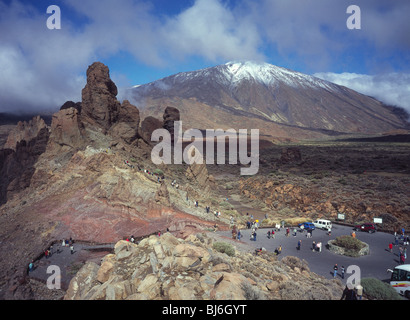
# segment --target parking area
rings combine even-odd
[[[330,237],[325,230],[314,229],[311,238],[307,238],[306,231],[302,232],[297,228],[298,232],[293,236],[293,228],[290,228],[290,234],[287,238],[285,228],[275,233],[275,238],[267,238],[267,232],[273,228],[258,229],[257,234],[256,241],[250,241],[251,229],[241,229],[242,241],[258,248],[262,247],[269,251],[273,252],[280,244],[282,247],[282,254],[278,256],[279,259],[289,255],[298,257],[307,261],[312,272],[330,279],[333,277],[333,267],[336,263],[339,267],[339,269],[337,277],[341,278],[340,267],[344,266],[347,271],[348,265],[355,265],[360,268],[361,278],[373,277],[382,280],[390,279],[390,274],[387,270],[399,265],[399,247],[403,245],[403,241],[399,241],[399,245],[393,247],[393,252],[389,251],[388,243],[394,243],[394,235],[381,232],[371,233],[356,231],[356,238],[368,244],[370,248],[370,254],[365,256],[357,257],[349,257],[336,254],[325,248],[328,241],[342,235],[350,235],[353,230],[351,227],[334,224]],[[312,241],[318,242],[322,242],[322,252],[312,251]],[[231,231],[220,232],[220,234],[227,237],[231,237]],[[297,250],[298,240],[302,241],[301,249]],[[350,275],[346,272],[345,279]]]

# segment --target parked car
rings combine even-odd
[[[308,230],[314,230],[315,228],[314,224],[311,222],[305,222],[301,223],[298,225],[300,229],[303,225],[303,229]]]
[[[319,219],[313,222],[313,223],[316,228],[325,230],[330,231],[332,229],[332,225],[331,221],[323,219]]]
[[[356,225],[354,228],[355,231],[362,231],[366,232],[373,233],[377,231],[376,225],[372,223],[362,223],[364,224]]]

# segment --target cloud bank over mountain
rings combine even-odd
[[[376,75],[367,75],[351,73],[343,73],[339,74],[333,73],[316,73],[314,76],[334,83],[348,87],[359,92],[373,97],[381,101],[386,104],[396,106],[402,107],[410,113],[410,74],[398,73],[392,73]]]

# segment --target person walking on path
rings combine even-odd
[[[70,246],[71,255],[72,254],[74,253],[74,248],[72,243]]]
[[[345,270],[344,266],[341,266],[341,278],[344,279]]]
[[[297,249],[299,252],[301,248],[301,242],[303,241],[299,240],[298,242]]]
[[[314,240],[312,243],[312,251],[314,252],[316,249],[316,243]]]
[[[334,278],[337,276],[338,266],[339,265],[335,264],[333,269],[334,269],[333,279]]]
[[[392,243],[389,243],[389,250],[392,254],[393,244]]]

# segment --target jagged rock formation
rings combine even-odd
[[[208,174],[208,170],[205,163],[199,164],[195,162],[188,167],[185,173],[186,177],[191,181],[196,184],[205,192],[209,192],[209,189],[215,188],[215,181],[213,176]]]
[[[116,121],[117,121],[119,112],[121,106],[119,101],[116,98],[118,91],[114,82],[110,79],[108,67],[99,62],[96,62],[87,68],[87,83],[82,92],[82,119],[88,124],[92,126],[99,126],[105,134]]]
[[[110,128],[109,132],[112,136],[117,137],[123,139],[126,143],[130,144],[134,141],[139,138],[138,130],[140,121],[139,111],[134,105],[130,104],[128,100],[124,100],[119,110],[117,119],[115,124]]]
[[[0,150],[0,205],[6,203],[9,198],[30,186],[32,177],[35,171],[34,165],[41,154],[45,151],[49,137],[49,129],[41,118],[37,117],[27,123],[19,123],[18,127],[22,128],[23,132],[19,133],[13,130],[9,136],[8,143],[13,149],[4,149]],[[12,145],[16,142],[15,146]]]
[[[160,120],[151,116],[148,116],[142,121],[140,130],[140,134],[143,140],[148,144],[152,144],[151,139],[152,133],[157,129],[158,129],[162,128],[163,124],[164,123]]]
[[[78,102],[76,103],[72,101],[68,101],[64,103],[60,108],[60,110],[69,109],[69,108],[73,108],[77,109],[77,110],[80,115],[81,111],[81,102]]]
[[[27,122],[25,121],[19,121],[17,125],[9,134],[6,142],[3,148],[8,149],[16,150],[17,145],[20,141],[24,140],[28,142],[37,137],[41,131],[48,127],[44,121],[40,116],[37,116]]]
[[[49,141],[51,150],[57,146],[62,147],[66,149],[71,149],[80,148],[84,146],[83,132],[84,129],[79,117],[79,110],[73,107],[68,108],[63,108],[58,112],[53,115],[52,119],[50,141]],[[62,152],[62,148],[58,148],[57,152]]]
[[[174,122],[176,121],[180,121],[180,113],[178,109],[174,107],[169,107],[169,106],[165,108],[165,109],[163,117],[163,128],[169,131],[171,135],[171,140],[173,143],[175,134],[174,129]]]
[[[291,299],[298,300],[302,299],[323,300],[340,299],[343,289],[340,281],[328,280],[310,272],[305,262],[295,257],[287,257],[279,261],[270,253],[265,253],[259,257],[245,251],[237,251],[233,257],[213,249],[214,240],[206,234],[191,235],[184,241],[167,232],[159,237],[154,235],[142,240],[138,245],[123,240],[116,243],[114,253],[105,256],[100,266],[93,262],[87,263],[76,275],[71,282],[64,299],[69,300],[199,300]],[[311,285],[314,280],[315,286]]]

